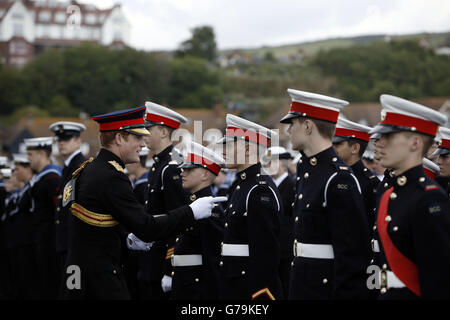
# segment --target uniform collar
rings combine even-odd
[[[409,169],[402,174],[397,176],[393,177],[393,183],[396,188],[402,187],[406,185],[408,183],[414,181],[425,181],[426,177],[422,165],[419,165]]]
[[[355,172],[364,171],[362,170],[367,169],[363,163],[362,160],[360,160],[358,161],[351,166],[352,170]]]
[[[212,195],[211,186],[208,186],[194,193],[191,193],[189,197],[190,201],[192,202],[199,198],[204,197],[210,196]]]
[[[238,181],[242,181],[252,177],[259,176],[261,173],[261,165],[259,162],[241,171],[236,174],[236,180]]]
[[[330,146],[330,147],[308,158],[306,155],[302,162],[303,162],[304,165],[311,167],[317,167],[319,164],[328,163],[331,161],[335,162],[339,159],[338,158],[337,154],[332,146]]]
[[[277,178],[273,179],[274,182],[277,187],[284,181],[284,179],[288,177],[288,173],[286,172]]]
[[[74,157],[78,155],[80,152],[81,154],[81,149],[79,149],[77,150],[70,155],[64,162],[64,163],[67,168],[70,164],[70,163]]]
[[[158,154],[153,156],[155,163],[166,159],[171,157],[172,155],[173,145],[170,145]]]
[[[123,168],[125,168],[125,165],[121,159],[116,155],[112,152],[106,149],[102,148],[101,149],[97,157],[98,158],[107,162],[110,161],[115,161]]]

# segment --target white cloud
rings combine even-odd
[[[450,30],[450,1],[434,0],[342,0],[338,1],[328,0],[302,1],[292,0],[128,0],[121,3],[125,13],[132,26],[132,45],[140,49],[156,50],[161,49],[174,49],[183,41],[190,37],[190,29],[202,25],[210,25],[214,27],[219,48],[254,47],[265,45],[286,44],[334,37],[384,33],[395,34],[421,32],[441,32]],[[83,2],[92,3],[101,8],[112,6],[117,0],[83,0]]]

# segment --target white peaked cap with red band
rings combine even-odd
[[[359,139],[368,142],[370,141],[370,137],[369,133],[372,128],[358,123],[353,122],[349,120],[345,119],[341,116],[339,116],[334,135],[333,139],[333,143],[337,143],[351,138],[355,139]]]
[[[439,140],[439,145],[438,147],[433,154],[433,155],[437,155],[442,154],[442,155],[449,154],[450,152],[450,128],[442,127],[440,127],[439,130],[438,134],[440,139]]]
[[[286,90],[291,97],[292,101],[289,113],[279,121],[282,123],[290,123],[294,117],[305,117],[336,123],[340,112],[343,108],[349,104],[349,102],[344,100],[339,99],[319,94],[296,90],[290,88]]]
[[[145,103],[147,110],[145,121],[148,126],[155,125],[164,125],[170,127],[174,129],[178,129],[182,123],[187,123],[187,118],[169,108],[165,107],[149,101]]]
[[[227,126],[226,133],[224,137],[217,142],[220,143],[225,143],[237,139],[241,139],[252,142],[256,143],[263,146],[270,147],[271,140],[277,136],[277,132],[240,117],[231,114],[227,114],[226,119]]]
[[[435,178],[435,176],[439,174],[440,170],[439,166],[432,161],[426,158],[423,158],[423,166],[425,174],[429,177],[433,179]]]
[[[185,159],[184,163],[179,166],[179,168],[190,168],[201,167],[208,170],[212,172],[216,175],[218,175],[221,169],[225,164],[225,160],[218,154],[212,150],[199,144],[194,142],[190,142],[188,146],[186,159]]]
[[[381,122],[370,132],[371,134],[376,133],[382,134],[401,131],[408,131],[420,133],[435,137],[440,125],[444,125],[447,121],[447,116],[439,112],[414,102],[413,102],[391,95],[384,94],[380,96],[380,101],[382,106],[381,115]]]

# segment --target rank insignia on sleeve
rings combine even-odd
[[[124,173],[124,170],[120,164],[115,161],[108,161],[108,163],[109,163],[118,171]]]

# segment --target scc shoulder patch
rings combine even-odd
[[[108,163],[112,165],[116,170],[122,173],[124,173],[124,170],[120,164],[115,161],[108,161]]]

